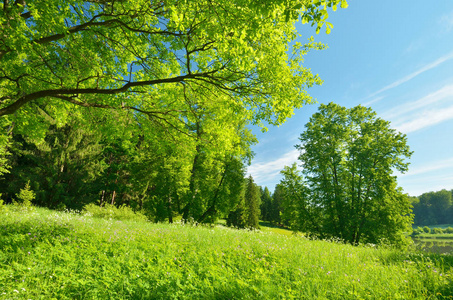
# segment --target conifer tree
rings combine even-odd
[[[259,228],[260,203],[260,199],[259,192],[258,188],[254,182],[251,174],[247,180],[247,185],[245,195],[246,217],[246,227],[251,228]]]

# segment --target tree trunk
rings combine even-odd
[[[112,205],[114,205],[115,201],[116,193],[115,189],[112,194],[111,206]]]

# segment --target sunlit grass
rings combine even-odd
[[[154,224],[146,222],[132,222],[98,219],[73,213],[56,212],[43,209],[26,212],[15,212],[10,210],[0,216],[0,299],[252,299],[438,299],[443,299],[453,294],[452,275],[453,257],[419,254],[408,254],[389,249],[370,246],[355,247],[335,242],[315,241],[295,236],[262,231],[235,230],[220,226],[213,228],[176,224]]]

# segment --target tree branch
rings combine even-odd
[[[21,97],[11,104],[1,109],[0,110],[0,117],[6,115],[12,114],[25,104],[36,99],[46,97],[60,97],[65,95],[94,94],[112,95],[125,92],[133,87],[143,86],[147,86],[165,83],[177,83],[192,79],[200,79],[204,77],[209,77],[219,71],[215,70],[210,72],[190,74],[168,78],[151,80],[147,81],[129,82],[119,88],[113,89],[84,88],[62,89],[42,90]]]

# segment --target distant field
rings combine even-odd
[[[418,253],[406,253],[385,247],[365,246],[355,247],[335,242],[311,240],[281,232],[276,234],[273,228],[260,231],[235,230],[220,226],[214,228],[176,224],[153,224],[146,222],[137,223],[100,219],[74,214],[38,209],[32,212],[13,211],[9,206],[9,212],[0,212],[0,299],[453,299],[453,256]]]

